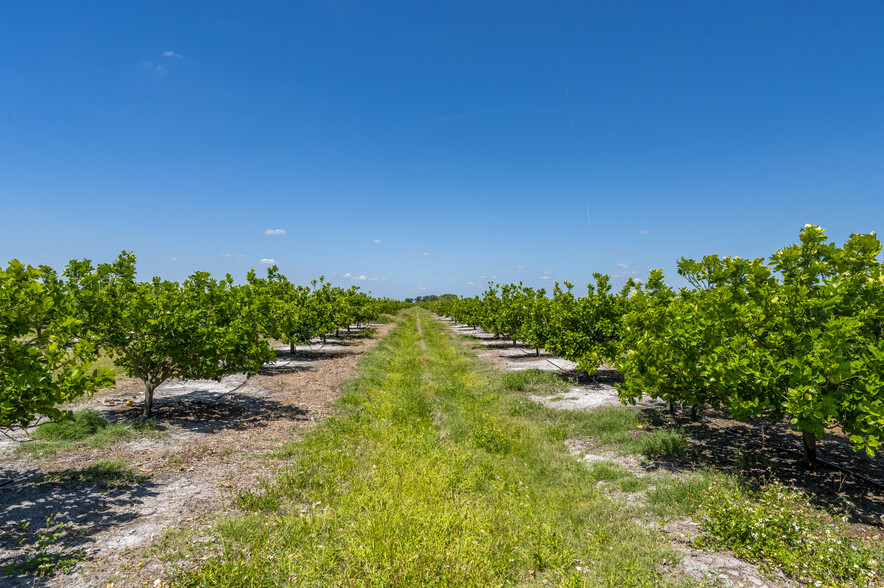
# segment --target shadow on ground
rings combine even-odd
[[[35,469],[15,473],[26,478],[0,488],[0,555],[0,578],[4,587],[37,585],[34,574],[48,574],[90,559],[91,537],[102,530],[129,522],[139,516],[136,510],[138,504],[148,497],[156,495],[155,485],[149,480],[109,489],[80,482],[48,481],[45,475]]]

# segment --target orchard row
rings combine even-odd
[[[205,272],[197,272],[181,283],[155,278],[144,283],[136,280],[135,254],[123,252],[115,262],[94,266],[88,261],[71,261],[61,276],[45,265],[35,268],[13,260],[0,273],[0,427],[27,426],[35,416],[58,418],[64,414],[56,406],[113,383],[113,370],[93,367],[101,353],[129,375],[141,379],[145,386],[144,416],[150,416],[154,389],[169,378],[220,379],[224,374],[242,372],[251,375],[276,357],[268,342],[273,339],[295,346],[343,327],[376,319],[380,314],[394,312],[406,304],[386,299],[375,299],[353,287],[345,290],[319,279],[304,287],[290,283],[274,265],[263,279],[250,272],[246,284],[236,286],[230,276],[218,281]]]
[[[466,298],[446,297],[424,306],[463,323],[525,342],[575,362],[580,370],[593,372],[603,363],[616,367],[625,380],[619,387],[621,399],[633,404],[645,394],[674,403],[729,409],[733,418],[765,417],[778,421],[786,415],[803,434],[806,461],[815,462],[815,441],[830,427],[840,427],[855,448],[874,456],[884,431],[884,266],[879,259],[881,244],[875,234],[853,235],[841,247],[829,242],[822,228],[808,224],[801,232],[799,242],[779,250],[766,260],[709,255],[698,261],[681,258],[677,271],[692,287],[675,290],[666,284],[661,270],[652,271],[645,284],[629,281],[621,291],[612,294],[608,277],[597,274],[585,297],[574,296],[571,283],[556,284],[550,298],[545,291],[514,285],[493,286],[481,297]]]

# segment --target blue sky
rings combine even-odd
[[[595,271],[611,274],[617,284],[661,267],[676,285],[675,260],[712,253],[763,257],[794,241],[805,223],[820,224],[839,243],[852,233],[881,231],[884,213],[884,4],[876,2],[359,2],[306,0],[294,2],[5,2],[0,7],[0,261],[14,259],[61,268],[72,258],[110,261],[123,249],[137,252],[140,276],[181,280],[197,269],[243,279],[248,269],[276,263],[291,280],[303,283],[322,274],[335,283],[400,298],[432,293],[478,294],[490,279],[549,288],[556,279],[585,284]]]

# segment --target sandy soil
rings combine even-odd
[[[314,422],[327,416],[344,380],[357,376],[356,364],[361,355],[376,344],[389,327],[380,325],[374,338],[329,338],[326,343],[298,347],[294,355],[280,345],[276,362],[251,379],[234,374],[219,381],[167,381],[155,391],[155,417],[166,429],[160,437],[142,437],[107,448],[71,451],[40,459],[22,457],[14,451],[17,442],[6,438],[0,446],[0,585],[11,588],[22,586],[104,588],[112,581],[115,587],[151,585],[165,577],[165,564],[147,550],[167,530],[182,527],[205,531],[216,517],[230,511],[230,494],[236,489],[253,487],[283,465],[279,460],[261,459],[284,442],[296,439]],[[47,476],[107,459],[124,459],[145,481],[104,491],[82,483],[51,481]],[[141,413],[142,392],[140,382],[122,379],[114,389],[103,390],[80,406],[100,410],[112,421],[134,421]],[[72,569],[42,578],[3,571],[12,563],[40,553],[41,535],[49,562],[72,558],[77,561]],[[46,541],[48,527],[58,531]],[[48,517],[56,517],[49,527],[46,523]]]

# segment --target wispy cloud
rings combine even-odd
[[[652,231],[646,229],[642,229],[638,232],[641,234],[648,234]]]
[[[627,269],[635,269],[640,268],[643,266],[637,264],[619,263],[615,264],[618,268]]]
[[[260,261],[260,263],[265,264],[274,264],[277,262],[273,259],[269,258],[262,258]]]
[[[544,275],[539,278],[541,280],[546,280],[550,279],[550,276],[548,275]]]
[[[521,264],[517,264],[515,267],[518,269],[524,269],[528,266]]]
[[[163,52],[163,56],[171,58],[183,59],[183,56],[179,54],[173,50],[171,50]]]
[[[427,252],[410,252],[409,255],[412,256],[427,256],[430,254]]]
[[[177,261],[177,257],[173,257],[172,256],[171,261]]]
[[[227,258],[242,258],[246,256],[243,254],[224,253],[223,252],[222,257]]]
[[[367,276],[363,274],[357,275],[352,274],[349,272],[347,272],[343,274],[342,273],[342,277],[355,281],[383,282],[387,281],[387,277]]]
[[[383,242],[380,240],[382,239],[373,239],[372,242],[376,244]]]
[[[282,235],[286,233],[286,230],[282,229],[268,229],[264,231],[265,236],[266,235]]]
[[[542,273],[545,275],[551,275],[552,273],[552,271],[548,270],[544,270]]]
[[[470,281],[469,282],[468,280],[467,285],[471,286],[475,285],[474,282]]]

